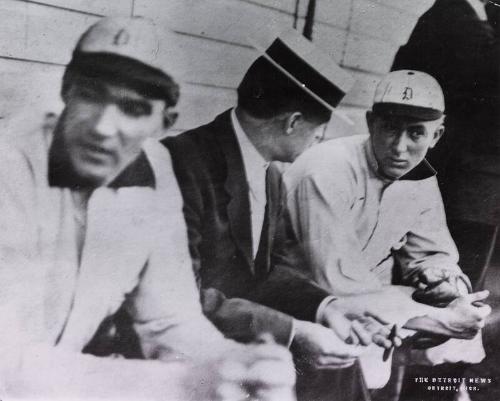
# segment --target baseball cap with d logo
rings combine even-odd
[[[108,17],[100,20],[89,28],[80,38],[73,53],[72,60],[67,66],[63,82],[63,94],[73,74],[77,74],[92,80],[100,80],[114,84],[127,86],[150,98],[164,99],[171,106],[175,105],[179,96],[179,89],[172,75],[178,71],[175,61],[179,56],[172,33],[164,30],[161,43],[154,22],[148,19],[139,17]]]
[[[431,76],[423,72],[411,70],[401,70],[391,72],[383,78],[376,88],[372,109],[376,113],[411,117],[426,121],[430,121],[435,120],[443,116],[445,107],[444,102],[444,96],[441,88],[437,81]]]

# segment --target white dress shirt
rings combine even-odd
[[[269,163],[262,156],[248,138],[239,122],[234,109],[231,112],[231,117],[232,123],[242,155],[243,163],[249,190],[249,195],[251,217],[252,239],[252,250],[254,259],[256,256],[260,240],[265,211],[266,201],[266,173]]]
[[[488,19],[485,8],[485,4],[480,0],[467,0],[470,6],[474,9],[478,16],[480,20],[485,21],[489,20]]]

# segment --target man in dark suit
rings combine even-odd
[[[406,45],[401,47],[396,55],[392,70],[413,69],[426,72],[435,77],[443,88],[446,101],[446,134],[443,139],[429,155],[429,159],[437,171],[448,217],[473,220],[498,224],[500,220],[500,115],[499,97],[500,93],[500,46],[498,38],[498,5],[484,0],[437,0],[433,6],[420,18]]]
[[[277,177],[273,166],[266,168],[273,161],[291,162],[322,134],[332,112],[352,84],[352,78],[305,39],[293,31],[277,39],[250,67],[238,88],[238,106],[225,112],[208,124],[177,136],[164,139],[163,143],[169,149],[185,203],[184,210],[195,271],[201,288],[204,311],[226,335],[241,341],[248,341],[261,331],[272,332],[279,343],[291,345],[294,351],[318,367],[341,367],[351,365],[362,347],[345,343],[348,337],[356,343],[368,343],[377,324],[373,321],[364,325],[346,320],[342,314],[324,306],[333,300],[328,293],[297,273],[273,270],[269,265],[269,252],[273,238],[275,216],[278,209],[266,189],[266,178]],[[331,330],[314,322],[320,322],[335,329]],[[260,303],[265,298],[266,307]]]

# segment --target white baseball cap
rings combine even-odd
[[[416,118],[427,121],[436,120],[443,116],[445,108],[443,92],[438,82],[433,77],[426,73],[413,70],[397,70],[389,73],[381,80],[376,89],[372,108],[374,112],[384,114],[404,116]]]
[[[82,52],[89,53],[105,53],[114,54],[133,59],[155,68],[162,70],[165,66],[161,65],[159,57],[160,43],[155,24],[152,20],[141,17],[106,17],[89,27],[87,31],[83,34],[78,43],[76,49]],[[167,40],[161,46],[171,46],[172,40]]]
[[[63,82],[63,93],[67,87],[66,83],[69,73],[74,72],[92,79],[100,79],[120,85],[126,85],[150,97],[165,99],[169,105],[173,105],[177,102],[179,95],[179,89],[174,79],[178,70],[175,65],[179,53],[173,33],[167,29],[162,30],[161,45],[154,22],[150,19],[139,17],[106,17],[89,27],[86,32],[82,35],[75,48],[71,62],[68,64]]]

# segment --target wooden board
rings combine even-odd
[[[97,0],[37,0],[37,3],[43,3],[49,5],[55,6],[78,11],[101,15],[131,15],[132,10],[133,0],[113,0],[109,1]]]
[[[0,56],[64,64],[69,61],[74,47],[81,34],[93,23],[99,18],[87,15],[25,2],[18,1],[0,0],[0,14],[2,22],[0,26]]]
[[[369,38],[352,33],[348,35],[343,62],[345,66],[379,74],[386,74],[389,70],[399,46],[382,40]]]

